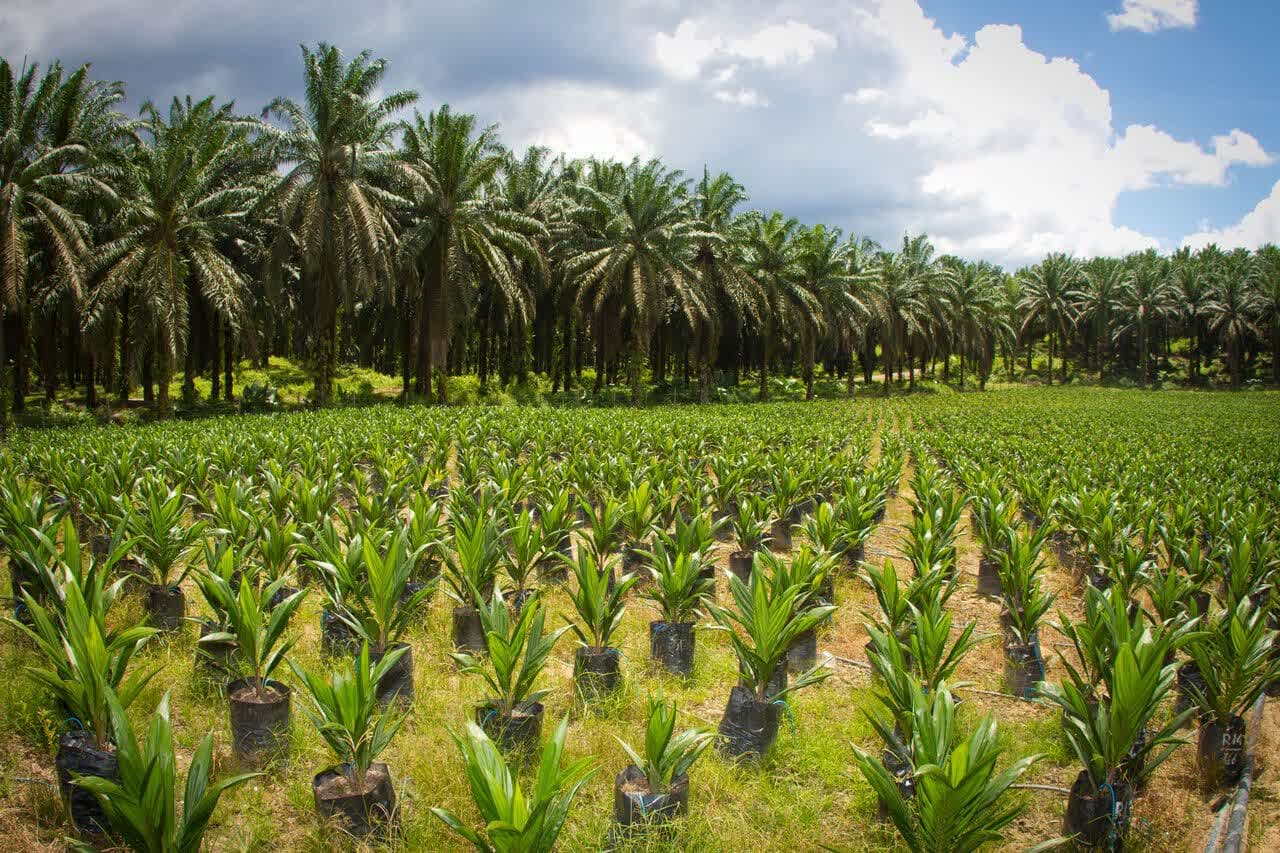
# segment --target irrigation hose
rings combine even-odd
[[[1240,853],[1244,849],[1247,832],[1247,810],[1256,764],[1255,756],[1257,733],[1261,726],[1265,695],[1258,698],[1250,713],[1246,746],[1246,754],[1241,777],[1227,805],[1219,810],[1205,848],[1205,853]]]

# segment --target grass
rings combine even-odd
[[[691,815],[659,836],[628,840],[619,850],[810,850],[825,845],[854,851],[893,848],[896,835],[877,817],[874,796],[851,762],[851,744],[878,748],[867,714],[876,712],[874,685],[866,669],[847,661],[865,661],[865,613],[875,602],[862,580],[847,572],[835,583],[838,612],[819,640],[820,650],[841,657],[829,681],[794,697],[775,750],[761,766],[735,765],[712,751],[691,771]],[[620,694],[601,708],[584,708],[571,694],[572,637],[563,637],[542,680],[549,688],[544,737],[564,714],[570,716],[567,757],[594,756],[599,768],[572,808],[561,842],[564,850],[603,849],[610,841],[614,775],[628,763],[615,737],[642,742],[646,692],[660,688],[678,701],[684,725],[715,727],[736,676],[736,663],[722,634],[699,631],[694,677],[686,682],[654,669],[648,662],[648,623],[657,611],[639,596],[633,596],[618,639],[628,679]],[[391,767],[400,802],[400,832],[390,845],[394,850],[451,850],[464,848],[428,810],[444,805],[472,825],[479,823],[450,733],[461,728],[484,695],[479,679],[461,675],[449,657],[450,601],[438,593],[406,639],[414,648],[416,697],[411,717],[383,759]],[[334,760],[302,712],[305,699],[295,692],[292,749],[267,774],[228,794],[213,817],[204,849],[303,851],[364,848],[317,825],[310,778]],[[0,829],[17,850],[63,850],[67,825],[51,781],[52,756],[62,723],[24,679],[12,676],[0,683]],[[857,431],[897,421],[903,428],[958,409],[998,420],[1000,412],[1023,407],[1042,409],[1044,418],[1156,404],[1166,418],[1204,411],[1204,395],[1155,395],[1092,389],[1063,389],[1050,392],[1027,390],[818,405]],[[226,702],[194,669],[195,631],[189,627],[181,636],[151,645],[136,665],[164,667],[131,712],[139,724],[170,689],[180,763],[184,764],[206,731],[216,732],[217,774],[234,773]],[[1191,849],[1202,844],[1211,819],[1212,796],[1198,791],[1191,747],[1185,747],[1157,773],[1148,793],[1136,802],[1132,847],[1153,850]],[[961,690],[963,719],[971,726],[982,714],[996,715],[1006,762],[1031,751],[1044,757],[1024,782],[1067,788],[1079,769],[1061,738],[1056,713],[1040,705]],[[1058,836],[1066,797],[1047,791],[1019,791],[1029,809],[1011,828],[1011,850]],[[1003,657],[997,643],[988,641],[966,657],[959,676],[980,690],[1003,691]],[[301,638],[292,657],[308,669],[329,666],[319,653],[319,593],[313,591],[295,619],[294,630]],[[902,490],[873,536],[869,553],[891,556],[906,571],[897,544],[910,493],[904,477]],[[979,597],[968,584],[952,600],[958,623],[976,619],[981,634],[998,635],[998,604]],[[1229,417],[1248,413],[1263,420],[1280,413],[1280,395],[1229,398],[1220,430],[1257,429]],[[1047,585],[1060,593],[1060,606],[1074,617],[1082,610],[1074,579],[1051,561]],[[31,652],[5,628],[0,667],[15,675]],[[960,572],[976,577],[978,555],[965,523],[959,554]],[[549,626],[573,612],[563,588],[548,589]],[[138,619],[141,603],[130,599],[114,619]],[[755,417],[787,417],[791,409],[741,409]],[[289,379],[289,366],[273,364],[266,377]],[[189,614],[201,609],[195,589],[188,583]],[[1050,679],[1061,668],[1047,645]],[[1274,422],[1262,439],[1274,446]],[[719,560],[726,567],[728,547],[721,548]],[[721,576],[718,595],[728,595]]]

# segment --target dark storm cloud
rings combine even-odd
[[[351,55],[365,48],[389,60],[386,88],[417,88],[434,101],[469,99],[496,87],[552,79],[587,79],[623,87],[651,84],[656,72],[650,60],[652,26],[664,26],[669,14],[619,5],[584,2],[545,4],[471,3],[321,2],[258,4],[236,2],[176,3],[132,2],[102,4],[64,0],[45,3],[11,0],[0,11],[0,51],[12,60],[92,62],[97,75],[127,82],[131,102],[189,94],[235,98],[242,109],[256,110],[278,94],[300,96],[301,74],[298,44],[329,41]]]

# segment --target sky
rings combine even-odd
[[[892,246],[906,234],[928,233],[940,251],[1015,267],[1059,250],[1083,256],[1209,244],[1251,248],[1280,239],[1280,113],[1273,105],[1280,74],[1269,36],[1280,28],[1280,4],[1271,0],[1072,0],[641,0],[509,2],[478,0],[296,0],[287,4],[238,0],[4,0],[0,5],[0,54],[12,61],[92,62],[95,75],[128,83],[131,110],[147,99],[215,95],[255,114],[276,95],[301,97],[300,43],[331,42],[351,56],[364,48],[389,61],[385,90],[415,89],[424,113],[444,102],[499,125],[504,142],[515,149],[536,143],[573,156],[658,157],[691,176],[727,170],[748,188],[751,207],[782,210],[806,223],[823,222]]]

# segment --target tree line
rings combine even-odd
[[[568,160],[538,146],[511,152],[492,128],[444,106],[423,115],[414,92],[381,93],[387,62],[364,52],[347,61],[335,46],[302,47],[304,98],[278,98],[252,118],[215,99],[175,98],[166,109],[148,101],[134,119],[123,114],[124,84],[91,78],[89,67],[0,64],[0,349],[14,411],[21,411],[36,381],[51,401],[61,388],[83,388],[88,405],[127,400],[137,388],[163,413],[171,408],[169,385],[181,374],[183,395],[195,396],[195,376],[210,376],[213,396],[231,399],[234,364],[283,354],[308,365],[316,405],[331,401],[337,364],[349,361],[401,376],[404,395],[447,403],[448,375],[475,374],[483,385],[545,375],[553,390],[625,381],[638,402],[648,382],[685,381],[706,401],[716,383],[758,379],[761,398],[769,397],[771,375],[799,376],[811,399],[818,366],[848,384],[914,384],[920,372],[981,386],[1044,353],[1043,379],[1067,381],[1069,369],[1156,383],[1174,351],[1186,357],[1186,382],[1201,385],[1217,366],[1235,388],[1270,359],[1270,380],[1280,384],[1280,249],[1146,252],[1123,258],[1078,259],[1059,253],[1015,272],[938,253],[925,235],[907,236],[896,249],[774,212],[747,209],[747,190],[727,172],[691,178],[657,160]]]

